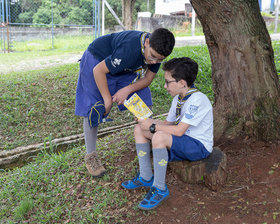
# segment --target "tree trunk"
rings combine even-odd
[[[134,5],[136,0],[122,0],[122,11],[123,21],[124,25],[127,30],[131,30],[132,29],[133,19],[133,11]]]
[[[252,137],[256,139],[268,141],[280,139],[280,89],[279,80],[274,61],[274,53],[271,44],[271,40],[263,19],[261,16],[257,0],[192,0],[191,2],[202,25],[208,47],[212,65],[212,72],[213,88],[215,96],[214,111],[215,140],[223,135],[235,137],[240,135]]]

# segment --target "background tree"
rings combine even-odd
[[[133,13],[134,5],[136,0],[122,0],[122,11],[123,21],[124,25],[127,30],[131,30],[132,29],[133,19]]]
[[[277,74],[274,62],[274,53],[271,44],[271,40],[264,21],[261,15],[258,0],[190,0],[202,25],[211,58],[213,87],[215,95],[214,111],[215,123],[215,137],[218,138],[223,135],[230,136],[242,136],[247,135],[254,138],[264,140],[280,140],[280,91],[279,78]]]
[[[55,1],[51,2],[51,0],[44,0],[42,3],[42,4],[37,11],[33,16],[33,23],[40,24],[51,24],[52,22],[52,12],[53,14],[53,20],[54,24],[59,24],[61,20],[60,12],[59,11],[57,7],[57,3]],[[53,10],[52,8],[53,6]]]
[[[21,1],[16,1],[11,4],[11,22],[22,23],[30,23],[51,24],[51,7],[53,7],[54,13],[54,18],[55,24],[68,25],[66,24],[85,25],[93,25],[93,9],[94,5],[92,0],[53,0],[53,5],[51,0],[19,0]],[[154,12],[155,3],[154,2],[155,0],[146,1],[138,0],[129,0],[130,3],[133,3],[135,7],[129,6],[130,10],[134,10],[125,13],[130,13],[129,18],[130,18],[129,27],[133,29],[133,24],[137,18],[137,12],[147,10],[147,2],[149,2],[149,6],[150,12]],[[107,29],[113,29],[118,23],[106,7],[105,8],[105,25]],[[121,19],[123,19],[122,12],[122,1],[116,0],[107,0],[110,5],[119,17]]]

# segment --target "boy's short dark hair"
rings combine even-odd
[[[172,74],[171,75],[177,82],[181,80],[185,80],[186,81],[188,86],[190,87],[194,82],[196,79],[198,71],[198,64],[193,60],[187,57],[183,57],[179,58],[174,58],[164,63],[162,68],[164,71],[168,71]]]
[[[154,49],[157,53],[166,57],[171,54],[175,44],[175,40],[174,36],[170,30],[163,28],[159,28],[155,30],[154,30],[149,38],[150,47]]]

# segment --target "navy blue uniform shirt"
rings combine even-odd
[[[118,33],[114,33],[102,36],[96,39],[89,45],[88,49],[92,55],[96,58],[101,61],[105,59],[106,66],[107,66],[111,74],[118,74],[130,72],[134,72],[140,68],[146,66],[144,54],[144,45],[145,39],[149,37],[149,33],[138,31],[123,31]],[[159,70],[160,63],[151,65],[147,65],[148,69],[155,73]]]

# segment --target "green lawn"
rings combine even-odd
[[[34,158],[34,161],[21,168],[10,170],[0,170],[0,223],[125,223],[128,218],[141,222],[142,218],[155,212],[142,212],[137,209],[137,204],[145,194],[145,190],[137,191],[137,194],[126,192],[120,188],[120,183],[124,180],[132,177],[136,174],[137,160],[135,156],[133,129],[126,129],[103,138],[98,139],[97,146],[101,159],[105,164],[108,173],[102,179],[95,179],[87,175],[83,159],[85,149],[83,145],[70,145],[68,151],[50,154],[44,151]],[[0,103],[0,110],[1,150],[7,150],[20,146],[42,142],[50,135],[54,138],[76,134],[82,132],[82,123],[80,118],[74,116],[75,88],[78,75],[78,64],[71,64],[37,71],[12,73],[0,76],[0,90],[1,94]],[[211,66],[208,51],[206,46],[176,48],[169,59],[173,57],[188,56],[197,61],[199,65],[199,75],[196,83],[200,90],[206,93],[213,103],[213,97],[211,75]],[[153,110],[155,115],[166,113],[169,107],[171,98],[163,88],[164,82],[163,72],[161,70],[151,86],[154,102]],[[110,116],[115,119],[109,126],[131,121],[133,117],[128,111],[120,115],[115,106]],[[273,43],[275,54],[275,62],[280,76],[280,42]]]
[[[75,91],[79,68],[78,63],[40,70],[24,72],[17,72],[0,75],[0,80],[1,84],[0,89],[1,94],[0,103],[1,135],[0,148],[5,150],[36,143],[44,142],[45,138],[52,134],[53,138],[57,138],[82,133],[81,118],[74,116],[75,100]],[[205,45],[195,47],[187,47],[176,49],[170,58],[179,56],[188,55],[196,60],[200,63],[200,75],[198,81],[198,86],[213,99],[211,83],[211,69],[208,51]],[[154,100],[154,106],[153,110],[155,115],[168,112],[169,104],[165,103],[170,97],[163,88],[164,82],[163,72],[161,70],[152,84],[151,88]],[[117,107],[113,107],[110,117],[114,118],[114,122],[107,124],[101,125],[101,128],[113,125],[122,124],[133,120],[133,116],[128,112],[120,113],[117,109]]]

